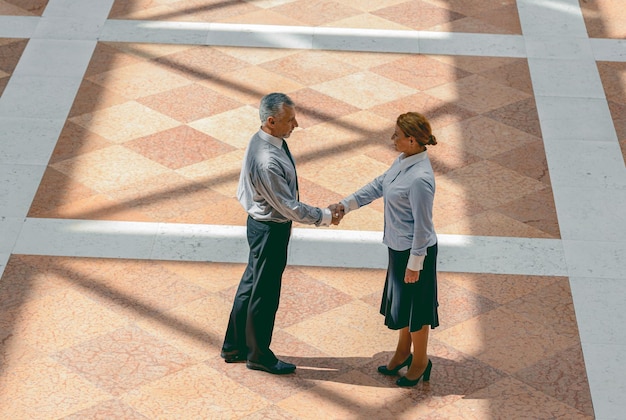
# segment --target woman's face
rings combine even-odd
[[[411,154],[411,141],[412,137],[407,137],[397,124],[394,131],[394,132],[391,138],[397,151],[403,153],[407,154]]]

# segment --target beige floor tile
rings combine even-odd
[[[375,354],[381,351],[395,348],[395,341],[396,335],[389,331],[383,324],[382,317],[376,308],[359,301],[356,301],[313,317],[284,329],[285,331],[327,353],[342,357],[349,358],[352,363],[359,365],[364,363]],[[348,345],[357,341],[363,344],[357,347]]]
[[[102,192],[110,191],[127,185],[144,181],[168,172],[168,168],[145,158],[139,154],[121,146],[114,146],[84,154],[72,159],[68,159],[53,165],[54,168],[77,180],[95,191]]]
[[[43,357],[3,372],[0,378],[0,405],[2,409],[3,417],[13,419],[55,419],[89,407],[100,402],[110,399],[111,395],[91,384],[83,378],[47,357]]]
[[[198,364],[131,391],[123,396],[122,400],[135,410],[149,418],[157,419],[176,418],[230,419],[243,417],[265,408],[270,404],[267,400],[239,385],[213,369],[203,364]]]
[[[69,119],[73,122],[93,132],[114,143],[121,143],[158,132],[176,127],[182,124],[177,121],[136,102],[133,101],[99,110],[89,114],[85,114]]]
[[[312,88],[330,96],[360,108],[365,109],[409,95],[416,93],[416,90],[405,85],[380,76],[370,72],[356,73],[331,81],[311,86]],[[374,86],[377,88],[364,90],[362,86]]]

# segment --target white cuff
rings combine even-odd
[[[329,208],[322,208],[322,217],[321,221],[316,225],[319,226],[330,226],[330,225],[332,221],[332,214]]]
[[[413,271],[421,271],[423,268],[423,263],[425,259],[426,255],[422,255],[420,256],[411,254],[408,261],[407,268]]]

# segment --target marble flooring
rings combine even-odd
[[[254,0],[0,0],[0,406],[7,419],[113,418],[214,419],[518,418],[619,419],[626,407],[626,331],[621,306],[626,296],[626,12],[613,0],[402,1]],[[430,356],[434,366],[430,383],[403,390],[374,369],[391,357],[396,338],[377,315],[387,254],[380,242],[383,217],[380,201],[347,216],[339,227],[321,228],[297,224],[294,231],[273,344],[275,353],[299,366],[294,376],[276,377],[222,362],[219,351],[234,293],[246,259],[245,216],[234,195],[245,144],[258,126],[258,99],[270,91],[286,91],[296,102],[300,128],[290,137],[303,201],[321,207],[346,196],[385,170],[396,156],[389,143],[396,115],[414,109],[430,118],[439,143],[428,151],[438,179],[434,215],[440,244],[439,285],[441,326],[431,332]]]

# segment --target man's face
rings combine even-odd
[[[283,105],[282,112],[275,116],[268,118],[268,127],[272,135],[279,138],[288,138],[294,129],[298,124],[296,118],[295,108],[289,106]]]

